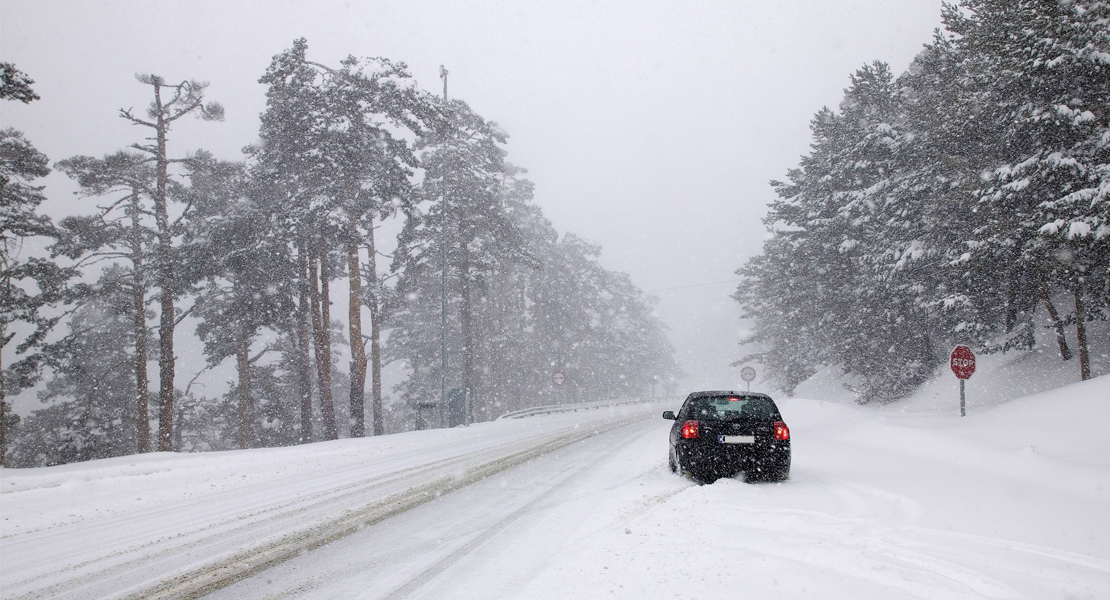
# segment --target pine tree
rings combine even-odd
[[[237,419],[237,441],[240,448],[254,447],[259,439],[257,394],[252,391],[253,381],[266,375],[254,366],[267,353],[278,348],[269,344],[252,356],[252,345],[264,328],[280,331],[293,314],[295,294],[293,264],[289,246],[274,225],[274,219],[247,196],[250,188],[246,168],[243,164],[218,161],[203,153],[188,163],[190,179],[189,200],[196,209],[188,224],[183,243],[184,263],[200,270],[195,277],[206,276],[207,284],[196,299],[194,314],[200,318],[196,333],[204,343],[209,366],[215,366],[230,357],[235,357],[238,383],[234,391]]]
[[[457,300],[458,345],[453,345],[460,357],[460,387],[469,390],[468,422],[474,422],[486,409],[485,400],[478,395],[478,346],[481,335],[475,317],[476,305],[481,302],[484,281],[493,271],[499,260],[527,257],[521,237],[506,215],[502,192],[507,170],[503,145],[507,140],[506,134],[474,112],[462,100],[443,101],[443,112],[448,116],[449,122],[426,133],[418,141],[421,165],[425,171],[420,193],[431,205],[426,214],[410,213],[399,239],[399,245],[393,269],[399,273],[398,292],[403,297],[415,294],[427,301],[434,297],[430,290],[432,273],[447,273],[448,287],[447,296]]]
[[[157,234],[150,220],[152,216],[150,208],[156,180],[155,168],[139,154],[126,152],[119,152],[100,159],[78,156],[57,163],[56,167],[77,181],[83,195],[97,198],[109,196],[112,201],[98,208],[98,213],[84,217],[67,217],[61,221],[61,239],[54,252],[79,261],[80,266],[103,261],[125,260],[131,265],[127,273],[117,272],[115,278],[128,288],[131,300],[134,390],[137,453],[150,452],[148,353],[147,301],[151,284],[147,266],[154,261],[154,247]]]
[[[985,184],[976,192],[985,217],[976,246],[1012,266],[1007,303],[1015,309],[1035,306],[1039,299],[1051,296],[1043,287],[1066,289],[1074,298],[1081,379],[1090,378],[1084,322],[1096,315],[1088,315],[1084,305],[1092,300],[1099,318],[1107,318],[1101,307],[1105,306],[1105,258],[1110,250],[1110,202],[1106,193],[1110,146],[1107,106],[1110,102],[1110,66],[1104,58],[1110,50],[1110,33],[1106,28],[1110,7],[1106,2],[1076,2],[969,0],[944,12],[945,25],[952,35],[952,43],[970,64],[982,63],[979,99],[998,137]],[[1006,314],[1006,330],[1012,329],[1013,314]]]
[[[790,184],[774,184],[779,196],[765,220],[773,235],[758,256],[738,272],[746,279],[734,296],[757,325],[747,342],[761,344],[755,357],[763,359],[773,377],[789,390],[824,364],[836,364],[864,379],[859,398],[889,399],[906,393],[933,370],[942,343],[969,343],[986,352],[1033,347],[1033,310],[1044,304],[1063,359],[1071,357],[1063,326],[1076,325],[1081,378],[1089,377],[1084,323],[1105,318],[1110,262],[1106,174],[1110,147],[1106,109],[1110,97],[1108,3],[1098,2],[968,0],[944,9],[945,28],[896,81],[878,68],[858,71],[838,114],[823,110],[814,121],[814,150],[790,176]],[[1075,301],[1075,313],[1062,318],[1053,301],[1065,292]]]
[[[19,131],[9,128],[0,131],[0,220],[0,464],[7,450],[7,428],[19,421],[15,415],[9,416],[7,397],[35,384],[40,378],[42,366],[50,361],[49,352],[44,351],[46,335],[64,317],[65,313],[48,316],[42,311],[44,307],[70,302],[77,291],[68,284],[76,274],[75,268],[62,266],[48,258],[34,255],[23,245],[32,238],[56,238],[58,233],[51,220],[36,210],[45,199],[42,189],[31,182],[50,173],[48,158],[36,149]],[[13,361],[10,357],[5,361],[2,354],[10,349],[23,358]]]
[[[367,304],[371,315],[372,409],[374,434],[382,433],[380,338],[382,307],[380,278],[377,272],[375,230],[378,223],[392,215],[400,203],[409,201],[409,180],[417,160],[401,131],[418,132],[434,114],[423,93],[417,90],[404,64],[380,58],[366,59],[346,58],[337,70],[306,60],[307,42],[299,38],[291,49],[276,56],[260,82],[268,84],[268,110],[263,116],[262,144],[254,151],[260,168],[278,179],[279,195],[289,199],[285,206],[299,215],[290,219],[312,281],[308,289],[319,380],[325,414],[325,437],[332,439],[337,435],[330,396],[330,376],[330,315],[326,289],[329,279],[346,268],[349,282],[348,327],[352,352],[349,430],[353,436],[365,435],[364,396],[367,362],[361,315],[362,306]],[[345,265],[330,258],[334,246],[346,251]],[[360,257],[364,246],[369,260],[364,268]]]
[[[18,69],[12,63],[0,62],[0,99],[18,100],[24,103],[29,103],[40,98],[30,86],[35,83],[29,76]]]
[[[910,137],[903,129],[904,114],[893,77],[885,63],[876,62],[855,72],[838,114],[824,108],[813,120],[814,151],[802,160],[801,168],[790,171],[790,184],[773,183],[779,196],[765,220],[774,235],[764,247],[764,255],[737,273],[745,278],[735,296],[744,306],[746,316],[758,318],[754,335],[745,341],[768,343],[772,347],[754,357],[764,360],[771,376],[790,391],[822,364],[838,364],[858,381],[853,386],[861,402],[888,400],[904,395],[933,372],[936,358],[925,311],[914,293],[915,285],[905,280],[914,258],[924,251],[915,227],[911,204],[896,187],[905,164],[904,145]]]
[[[54,346],[54,375],[39,394],[41,402],[61,401],[51,407],[32,412],[21,428],[21,435],[13,442],[12,463],[19,467],[46,466],[135,453],[138,425],[146,416],[136,414],[133,380],[129,368],[135,359],[132,349],[133,320],[131,273],[119,265],[109,265],[96,283],[85,291],[81,303],[67,323],[68,334]]]
[[[372,405],[372,425],[375,436],[384,433],[381,399],[381,351],[380,347],[382,302],[381,283],[376,264],[375,224],[392,216],[400,204],[411,196],[410,179],[417,162],[409,143],[393,131],[422,132],[424,123],[436,117],[427,96],[417,90],[404,64],[396,64],[381,58],[359,60],[349,56],[338,71],[327,70],[330,77],[325,90],[329,120],[327,134],[328,145],[324,151],[330,161],[331,180],[327,185],[328,195],[337,200],[346,220],[343,232],[350,289],[348,313],[349,337],[352,352],[349,426],[352,437],[361,437],[365,432],[364,400],[367,360],[362,330],[361,307],[366,304],[371,314]],[[360,260],[360,247],[367,247],[368,260],[364,270]],[[363,291],[362,278],[369,284]]]
[[[532,183],[521,177],[523,171],[506,164],[499,188],[499,213],[509,226],[488,230],[482,248],[482,270],[471,280],[472,376],[465,379],[466,355],[457,351],[449,352],[448,382],[469,382],[474,420],[491,419],[506,411],[537,405],[649,394],[655,381],[668,381],[679,374],[673,351],[646,298],[632,284],[626,275],[605,270],[597,261],[601,248],[569,233],[561,238],[532,201]],[[409,403],[428,402],[441,394],[440,361],[442,258],[448,259],[447,343],[452,350],[465,347],[458,247],[448,247],[446,258],[442,253],[442,202],[430,203],[428,212],[410,211],[393,269],[399,273],[398,290],[390,310],[389,360],[404,360],[412,372],[399,389]],[[560,369],[569,379],[558,390],[552,389],[551,374]],[[448,243],[460,239],[448,230]]]
[[[168,157],[167,136],[173,123],[189,114],[195,114],[206,120],[223,120],[223,107],[213,102],[204,105],[204,94],[207,84],[195,81],[185,81],[170,85],[161,75],[137,75],[138,82],[151,87],[153,99],[147,111],[146,119],[135,116],[132,109],[120,109],[120,116],[131,123],[153,130],[150,144],[132,144],[133,148],[150,155],[156,171],[155,187],[152,197],[157,233],[157,244],[155,256],[155,278],[160,304],[159,353],[159,424],[158,451],[169,451],[173,449],[174,383],[176,359],[174,355],[174,333],[179,316],[174,304],[181,290],[175,275],[174,240],[179,235],[177,226],[183,216],[171,221],[168,203],[174,199],[173,184],[169,176],[169,164],[181,161]]]

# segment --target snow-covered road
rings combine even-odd
[[[179,574],[169,557],[187,557],[190,565],[235,563],[226,557],[295,532],[299,519],[263,517],[295,503],[348,526],[312,540],[313,551],[285,553],[273,568],[238,571],[236,583],[213,592],[211,598],[717,598],[737,596],[795,598],[1110,598],[1110,438],[1103,431],[1110,418],[1110,379],[1106,377],[982,409],[964,418],[906,404],[869,408],[800,398],[779,401],[795,439],[792,479],[782,484],[748,484],[733,478],[702,487],[666,469],[666,431],[671,422],[630,412],[554,415],[478,426],[292,448],[193,456],[165,455],[126,461],[2,473],[3,596],[126,597]],[[115,562],[147,568],[145,587],[113,588],[115,578],[83,580],[87,572],[108,573]],[[160,476],[194,490],[201,522],[186,526],[172,520],[191,503],[184,490],[128,481]],[[411,501],[401,509],[371,519],[356,510],[391,495]],[[426,503],[406,492],[437,481],[460,482]],[[131,507],[105,518],[92,490]],[[100,562],[79,563],[99,542],[105,545]],[[195,586],[159,588],[172,596],[206,590]],[[130,496],[163,493],[141,509]],[[25,507],[28,501],[42,504],[44,517]],[[249,484],[232,481],[252,473],[260,479]],[[193,554],[176,550],[200,539]],[[252,519],[272,525],[251,528]],[[120,530],[135,538],[120,542]]]
[[[151,454],[43,469],[3,470],[0,485],[0,586],[4,598],[118,598],[197,597],[231,581],[322,545],[533,458],[629,422],[641,421],[654,411],[644,406],[628,406],[530,419],[494,422],[470,427],[328,443],[300,447],[202,455]]]

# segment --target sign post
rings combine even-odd
[[[976,364],[975,355],[968,346],[958,345],[952,351],[950,355],[950,368],[960,381],[960,411],[961,417],[966,416],[965,403],[965,382],[974,373]]]
[[[551,379],[553,384],[556,386],[561,386],[566,380],[566,375],[561,371],[555,371],[552,375]]]
[[[747,391],[751,392],[750,391],[750,382],[756,378],[756,372],[754,368],[750,366],[746,366],[741,369],[740,375],[742,379],[747,383]]]

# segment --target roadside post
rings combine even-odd
[[[740,374],[743,381],[745,381],[747,385],[747,391],[750,392],[750,382],[756,378],[756,371],[753,367],[749,366],[744,366],[741,370]]]
[[[446,412],[446,427],[454,427],[466,424],[466,417],[468,413],[469,395],[469,388],[452,388],[448,390]]]
[[[969,347],[962,345],[958,345],[952,351],[950,355],[950,367],[955,375],[960,381],[960,411],[961,417],[966,416],[965,401],[965,382],[974,373],[976,365],[975,356]]]

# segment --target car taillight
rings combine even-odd
[[[790,440],[790,435],[789,430],[787,426],[784,422],[779,421],[774,423],[773,427],[774,431],[774,440]]]
[[[699,437],[699,422],[695,420],[689,420],[684,423],[682,430],[682,437],[688,439],[694,439]]]

